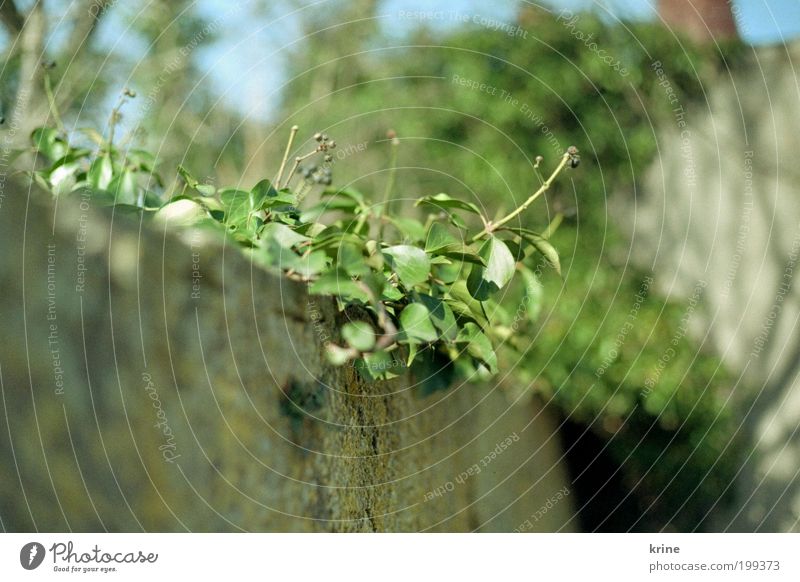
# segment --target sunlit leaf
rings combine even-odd
[[[87,176],[88,181],[91,187],[98,190],[107,190],[112,179],[113,170],[110,158],[106,155],[102,155],[94,160],[92,163]]]
[[[69,147],[65,140],[61,137],[55,128],[41,127],[34,130],[31,135],[33,144],[37,151],[41,153],[52,161],[55,161],[67,155]]]
[[[418,294],[417,299],[420,303],[426,307],[429,313],[429,317],[443,339],[450,341],[455,340],[458,332],[458,326],[454,315],[450,307],[444,301],[425,294]]]
[[[478,253],[486,262],[485,266],[477,265],[473,266],[467,281],[467,287],[471,295],[479,301],[484,301],[505,286],[512,279],[515,269],[515,260],[508,248],[500,239],[490,236],[484,243]]]
[[[466,211],[478,215],[482,215],[479,209],[475,204],[453,198],[447,194],[441,193],[434,196],[430,196],[422,198],[416,202],[415,206],[423,206],[437,210],[446,209],[457,209]]]
[[[408,287],[412,287],[427,280],[431,268],[430,261],[426,253],[420,248],[408,245],[397,245],[383,249],[383,254],[388,257],[391,268],[397,275],[402,283]]]
[[[459,331],[456,341],[459,343],[465,343],[467,352],[475,358],[486,364],[492,374],[497,372],[497,357],[492,346],[491,342],[476,324],[469,322]]]
[[[365,322],[351,322],[343,325],[342,330],[342,336],[349,345],[358,350],[363,352],[371,350],[375,344],[375,335],[371,326]]]
[[[428,308],[421,303],[412,303],[404,307],[400,315],[400,319],[401,329],[405,338],[410,341],[431,342],[438,340],[438,334],[432,320]]]
[[[439,222],[433,222],[428,231],[425,242],[425,251],[429,253],[440,253],[450,251],[459,251],[463,246],[463,241],[453,236],[447,228]]]

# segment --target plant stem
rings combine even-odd
[[[554,180],[567,164],[571,157],[569,153],[564,153],[559,164],[547,180],[544,181],[537,191],[532,194],[523,204],[506,216],[498,221],[488,225],[478,234],[470,240],[474,242],[490,234],[495,230],[512,220],[527,209],[537,198],[547,191]]]
[[[59,114],[51,86],[50,75],[46,73],[44,76],[44,85],[50,108],[52,114],[57,127],[61,133],[65,133],[65,128]]]
[[[304,155],[296,157],[294,161],[293,165],[290,171],[287,175],[286,179],[282,187],[279,182],[275,182],[277,183],[279,189],[288,186],[301,162],[319,152],[316,148],[315,150]]]
[[[390,139],[390,157],[389,174],[384,193],[383,200],[383,204],[379,214],[384,215],[389,214],[392,190],[394,186],[397,164],[397,152],[399,141],[396,136]],[[379,227],[379,238],[383,240],[384,225],[382,222]]]
[[[542,238],[548,239],[552,236],[559,227],[563,220],[565,214],[558,212],[551,221],[546,228],[541,234]]]
[[[280,188],[280,182],[283,176],[283,174],[291,149],[294,139],[299,129],[299,126],[293,125],[290,131],[290,135],[280,167],[277,176],[275,180],[275,184]]]
[[[390,161],[389,174],[384,193],[383,201],[384,211],[388,210],[388,206],[391,200],[391,196],[395,180],[397,161],[397,143],[396,145],[392,139],[390,154]]]

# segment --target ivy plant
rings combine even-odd
[[[417,199],[418,218],[398,216],[391,209],[391,177],[382,201],[376,203],[354,188],[332,188],[329,161],[336,142],[323,133],[314,134],[315,148],[288,162],[298,127],[293,127],[276,177],[259,181],[251,188],[219,188],[201,182],[187,168],[177,167],[172,185],[167,189],[158,171],[155,156],[141,149],[126,149],[113,143],[113,129],[107,139],[95,130],[79,130],[91,147],[73,146],[63,128],[38,127],[32,134],[33,147],[41,161],[30,177],[55,196],[90,195],[96,203],[187,226],[208,226],[236,241],[255,262],[308,285],[310,294],[334,297],[341,311],[355,307],[363,316],[342,324],[340,341],[324,346],[329,360],[336,365],[352,364],[369,380],[393,378],[400,368],[410,367],[430,390],[448,385],[455,374],[468,377],[497,374],[497,347],[511,336],[511,317],[501,304],[504,291],[519,272],[526,289],[540,289],[532,263],[539,254],[560,275],[559,255],[548,239],[560,222],[558,214],[542,233],[521,227],[514,220],[549,189],[566,166],[577,167],[580,155],[574,146],[565,151],[546,177],[536,172],[537,188],[517,209],[493,221],[476,205],[441,192]],[[315,156],[321,158],[322,167],[301,165]],[[537,301],[536,293],[525,294],[527,299]],[[533,304],[527,312],[536,314]]]

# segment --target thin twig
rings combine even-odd
[[[498,228],[512,220],[524,211],[540,196],[547,191],[554,180],[567,164],[571,158],[570,153],[564,153],[560,162],[548,179],[541,185],[539,189],[530,196],[522,205],[506,216],[498,221],[488,225],[478,234],[472,238],[472,243],[491,233]]]
[[[52,115],[58,129],[62,133],[66,133],[65,128],[59,114],[52,89],[50,78],[50,75],[46,73],[44,76],[44,86],[50,109]]]
[[[287,175],[285,182],[281,186],[280,182],[276,182],[278,189],[284,188],[288,185],[292,178],[295,174],[301,162],[319,152],[316,148],[315,150],[304,155],[296,157],[294,161],[293,165],[290,171]]]
[[[289,156],[294,139],[299,129],[299,126],[293,125],[290,131],[290,135],[280,167],[278,174],[275,180],[275,184],[279,186],[281,180],[283,176],[284,169]]]

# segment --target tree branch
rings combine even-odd
[[[111,3],[110,0],[88,0],[80,5],[80,9],[76,9],[73,19],[73,28],[66,45],[65,55],[71,62],[87,46],[96,29],[97,25]]]

